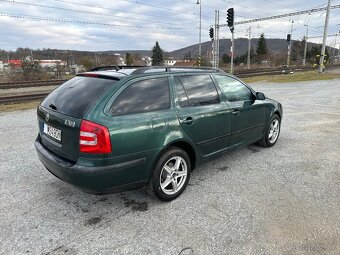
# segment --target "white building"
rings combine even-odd
[[[172,59],[165,59],[164,61],[164,65],[167,66],[173,66],[177,63],[183,63],[190,62],[190,60],[176,59],[170,58]]]
[[[126,62],[125,61],[121,55],[122,54],[115,53],[114,55],[118,66],[126,66]]]
[[[152,64],[152,58],[150,57],[142,57],[142,61],[144,62],[146,66],[151,66]]]
[[[57,60],[39,60],[39,63],[42,68],[54,68],[58,66],[65,66],[67,65],[67,61]]]
[[[4,69],[4,64],[1,60],[0,62],[0,71],[1,73]]]

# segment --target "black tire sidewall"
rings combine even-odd
[[[151,181],[152,188],[153,192],[160,200],[165,201],[170,201],[176,198],[181,195],[181,193],[185,190],[190,178],[191,168],[191,164],[190,159],[187,153],[181,149],[179,148],[172,147],[163,153],[159,158],[154,168],[154,170]],[[179,156],[183,158],[186,162],[187,166],[187,176],[184,184],[182,188],[176,193],[172,195],[169,195],[163,192],[160,186],[160,175],[164,165],[171,158],[175,156]]]

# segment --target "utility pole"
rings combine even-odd
[[[291,49],[292,47],[292,37],[293,25],[294,21],[292,20],[290,35],[290,36],[289,40],[290,39],[288,43],[289,43],[288,46],[288,50],[287,63],[287,67],[290,67]]]
[[[321,52],[319,66],[319,71],[321,74],[324,70],[324,59],[326,43],[328,30],[329,17],[330,13],[330,4],[331,0],[328,0],[326,15],[325,22],[324,30],[323,41]]]
[[[251,27],[248,28],[248,34],[249,32],[248,37],[248,49],[247,64],[247,69],[250,69],[250,62],[251,46]]]
[[[202,18],[202,14],[201,1],[203,0],[197,0],[197,3],[195,4],[199,4],[199,51],[198,56],[199,66],[201,66],[201,29],[202,21],[201,23]]]
[[[215,10],[215,23],[214,28],[213,45],[213,66],[214,68],[218,68],[219,66],[219,11],[217,10]]]
[[[308,24],[304,26],[307,26],[306,36],[304,37],[305,39],[304,55],[303,62],[303,66],[307,65],[306,64],[306,60],[307,48],[308,41],[307,43],[308,37],[309,28]]]
[[[232,34],[231,41],[231,62],[230,73],[233,74],[233,65],[234,47],[234,10],[233,8],[229,8],[227,11],[227,24],[229,27]]]
[[[233,74],[233,66],[234,50],[234,31],[230,32],[232,33],[231,44],[231,62],[230,73]]]

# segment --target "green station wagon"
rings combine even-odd
[[[102,194],[137,188],[145,186],[161,200],[168,201],[178,197],[187,186],[192,170],[199,164],[219,154],[239,147],[257,142],[263,146],[270,147],[276,143],[279,135],[282,116],[282,107],[280,103],[265,97],[263,93],[255,91],[238,79],[218,69],[204,68],[146,67],[142,68],[103,70],[97,70],[80,74],[61,85],[48,95],[37,108],[39,132],[35,145],[40,160],[51,173],[62,180],[76,186],[85,191],[97,194]]]

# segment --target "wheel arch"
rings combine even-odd
[[[276,109],[273,113],[274,114],[278,115],[281,121],[282,118],[281,113],[280,114],[279,110]]]
[[[165,152],[170,148],[172,147],[176,147],[181,149],[185,151],[188,155],[190,160],[191,166],[191,170],[192,170],[196,167],[197,163],[197,154],[194,148],[189,142],[181,140],[178,140],[174,141],[165,146],[158,154],[155,160],[154,164],[157,163],[158,160],[162,155]]]

